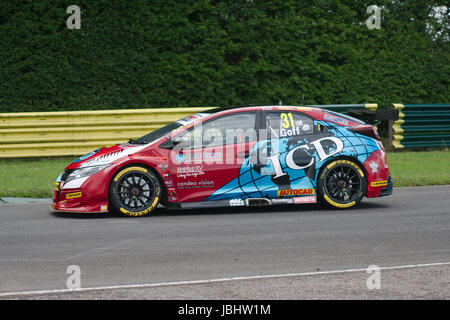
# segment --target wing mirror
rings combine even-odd
[[[162,144],[161,143],[160,148],[167,149],[172,149],[179,144],[186,145],[188,145],[190,141],[189,136],[184,135],[182,136],[177,136],[168,140]]]
[[[180,143],[184,145],[188,144],[190,141],[190,137],[187,135],[180,135],[182,136],[177,136],[172,139],[171,140],[173,146],[180,144]]]

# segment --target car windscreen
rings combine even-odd
[[[161,138],[176,129],[183,126],[183,124],[177,121],[176,121],[149,133],[135,140],[130,140],[129,143],[134,144],[146,144]]]

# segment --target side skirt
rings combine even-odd
[[[317,203],[317,196],[304,196],[302,197],[276,198],[272,199],[263,198],[239,199],[222,200],[212,201],[196,202],[174,203],[173,206],[167,207],[169,209],[185,209],[204,208],[227,207],[259,206],[276,205],[299,204],[312,204]]]

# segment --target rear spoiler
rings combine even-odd
[[[399,119],[399,109],[381,109],[371,110],[362,108],[360,109],[347,109],[348,115],[361,120],[369,124],[374,125],[379,124],[382,120],[395,121]]]

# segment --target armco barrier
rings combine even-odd
[[[450,104],[393,104],[394,108],[399,110],[399,120],[394,122],[392,127],[393,133],[393,137],[392,144],[395,149],[409,148],[436,147],[450,146]]]
[[[82,155],[98,147],[120,143],[132,138],[136,138],[154,130],[166,124],[182,118],[186,116],[206,110],[211,108],[166,108],[162,109],[138,109],[94,111],[47,112],[31,113],[0,113],[0,158],[37,157],[66,156]]]
[[[136,138],[154,130],[166,124],[182,118],[186,116],[206,110],[211,108],[166,108],[162,109],[133,109],[94,111],[44,112],[34,113],[0,113],[0,158],[42,157],[63,156],[76,156],[84,154],[101,146],[112,145]],[[347,114],[347,109],[358,109],[362,108],[377,109],[377,104],[352,104],[348,105],[316,105],[310,107],[317,107]]]

